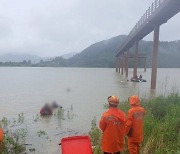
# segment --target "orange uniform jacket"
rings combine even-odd
[[[102,150],[105,152],[114,153],[112,152],[117,152],[123,150],[124,146],[124,141],[125,129],[125,125],[126,117],[124,113],[120,110],[116,108],[110,108],[103,114],[99,123],[99,126],[102,131],[103,131],[102,142]]]
[[[141,143],[143,140],[143,118],[145,114],[145,112],[146,112],[144,108],[139,106],[133,106],[128,112],[128,117],[126,122],[125,131],[126,135],[128,135],[128,139],[130,142],[134,142]]]
[[[4,141],[3,140],[3,130],[4,129],[0,128],[0,142]]]

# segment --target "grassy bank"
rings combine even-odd
[[[51,139],[49,135],[44,129],[42,131],[40,126],[38,130],[37,128],[36,131],[34,131],[31,139],[33,139],[32,142],[29,140],[27,140],[28,135],[31,134],[27,131],[29,130],[28,127],[27,119],[25,118],[24,113],[21,113],[17,115],[19,116],[12,119],[8,119],[5,117],[4,116],[1,120],[0,118],[0,128],[3,128],[4,134],[3,142],[1,143],[0,144],[0,154],[15,154],[34,153],[38,153],[38,148],[33,141],[34,140],[36,140],[36,143],[40,143],[38,145],[42,146],[44,141],[45,142],[51,143],[52,140]],[[73,119],[73,117],[72,108],[69,112],[69,110],[67,110],[67,116],[64,115],[65,112],[66,114],[65,110],[60,108],[61,109],[54,110],[54,112],[51,118],[54,117],[56,120],[56,117],[59,123],[63,118],[63,120],[68,119]],[[44,119],[48,119],[51,117],[47,116],[41,117],[41,116],[37,114],[38,115],[33,116],[31,123],[32,128],[33,127],[37,125],[43,121]],[[29,142],[31,143],[27,143],[27,141]],[[28,122],[30,121],[29,119]],[[58,148],[58,143],[57,146]]]
[[[151,99],[141,101],[142,106],[146,109],[147,113],[144,120],[144,141],[141,150],[141,154],[180,154],[180,94],[172,94],[168,96],[161,96]],[[27,149],[28,152],[37,153],[33,145],[31,147],[33,148],[26,148],[26,138],[27,134],[26,125],[24,122],[24,114],[22,113],[18,115],[17,119],[9,120],[7,118],[3,118],[0,122],[0,127],[4,128],[6,133],[2,144],[0,147],[0,154],[14,153],[15,154],[24,153]],[[91,124],[92,128],[89,134],[91,137],[92,144],[94,148],[94,154],[102,154],[100,147],[101,139],[101,132],[98,128],[96,124],[98,123],[94,117]],[[121,102],[119,108],[123,110],[127,114],[129,107],[128,102]],[[64,119],[64,112],[58,111],[53,115],[59,119]],[[45,136],[46,139],[47,134],[42,130],[37,131],[39,132],[35,132],[35,135],[41,137]],[[127,147],[127,143],[122,154],[128,154]],[[38,116],[34,120],[34,124],[42,119]],[[72,115],[67,114],[67,119],[72,118]]]
[[[144,141],[141,148],[141,153],[144,154],[180,154],[180,95],[178,94],[171,94],[171,95],[164,97],[166,96],[161,96],[151,99],[142,101],[141,103],[144,108],[146,109],[147,113],[147,114],[144,120]],[[95,146],[94,150],[94,154],[100,154],[102,153],[100,149],[101,132],[99,130],[96,125],[95,119],[93,119],[92,124],[92,128],[90,132],[90,134],[93,144],[93,146]],[[120,104],[119,108],[123,110],[126,114],[129,108],[128,102],[124,102]],[[127,150],[127,145],[125,145],[125,149],[123,152],[124,154],[128,153]]]

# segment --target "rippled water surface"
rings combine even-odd
[[[98,121],[103,111],[104,111],[103,104],[107,102],[106,98],[110,95],[117,95],[122,100],[126,100],[131,94],[137,94],[142,97],[149,97],[153,94],[167,94],[173,91],[178,91],[180,88],[180,69],[158,69],[157,87],[157,91],[151,91],[150,87],[151,69],[147,69],[147,72],[143,72],[143,68],[138,70],[138,74],[140,74],[149,82],[143,83],[137,83],[127,82],[127,78],[115,72],[115,69],[105,68],[32,68],[0,67],[0,120],[3,117],[7,117],[10,119],[17,118],[18,114],[23,112],[25,117],[25,122],[23,125],[28,131],[27,143],[32,144],[32,145],[27,146],[27,149],[33,147],[37,148],[35,153],[47,153],[51,154],[56,153],[61,153],[58,144],[61,138],[65,136],[79,134],[77,135],[87,134],[91,126],[91,121],[95,116]],[[64,119],[59,119],[55,116],[44,118],[39,118],[37,121],[37,115],[40,109],[44,104],[52,101],[56,101],[65,109],[64,114]],[[47,133],[45,137],[38,137],[37,132],[41,130]],[[129,76],[132,76],[132,69],[130,69]]]

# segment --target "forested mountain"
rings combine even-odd
[[[115,37],[108,40],[101,41],[94,44],[85,49],[80,53],[66,60],[61,57],[57,57],[53,60],[47,64],[46,62],[41,63],[40,66],[55,66],[76,67],[115,67],[115,60],[116,62],[115,56],[123,41],[126,37],[125,35],[122,35]],[[159,42],[158,63],[158,67],[180,67],[180,41],[174,41],[170,42]],[[146,54],[147,56],[147,67],[151,67],[152,63],[152,59],[153,43],[152,41],[146,41],[142,40],[139,44],[139,54]],[[139,59],[139,67],[143,67],[144,65],[144,61],[143,59]],[[131,48],[129,53],[133,54],[134,52],[134,48]],[[130,67],[132,67],[133,63],[133,59],[131,59],[130,62]]]
[[[32,66],[37,67],[35,66],[42,67],[104,67],[108,68],[111,67],[115,67],[115,63],[116,59],[115,56],[123,41],[124,41],[126,37],[125,35],[121,35],[110,39],[98,42],[88,47],[81,52],[68,59],[63,58],[62,56],[60,57],[51,58],[51,60],[41,60],[40,63],[35,64],[31,63],[31,64],[26,62],[16,63],[0,63],[0,66]],[[169,42],[159,42],[158,63],[158,67],[167,67],[175,68],[180,67],[180,41],[173,41]],[[141,40],[139,44],[139,49],[138,53],[141,54],[146,54],[147,58],[147,67],[151,67],[152,65],[152,60],[153,42],[151,41],[147,41]],[[139,67],[143,67],[144,65],[144,59],[139,59],[138,62]],[[133,46],[130,50],[130,54],[134,54],[134,49]],[[130,67],[134,66],[133,65],[133,59],[130,59]]]
[[[121,44],[125,38],[127,36],[122,35],[110,39],[99,42],[96,43],[83,50],[82,52],[69,59],[68,63],[69,63],[70,66],[87,67],[114,67],[115,61],[115,55],[117,54],[117,50],[119,49]]]
[[[171,68],[175,68],[180,67],[180,59],[179,61],[180,55],[180,41],[176,41],[166,42],[162,41],[164,42],[159,42],[158,57],[158,67]],[[141,53],[146,54],[147,58],[147,67],[151,67],[152,65],[153,42],[151,41],[141,41],[139,45],[139,53]],[[142,65],[142,59],[139,63],[139,65]]]
[[[99,42],[96,43],[83,50],[83,51],[68,59],[67,60],[62,58],[63,57],[57,57],[50,62],[46,62],[46,61],[40,63],[39,66],[56,66],[75,67],[114,67],[115,65],[115,56],[122,42],[125,38],[127,36],[123,35],[121,35],[110,39]]]

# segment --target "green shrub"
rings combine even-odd
[[[147,113],[144,120],[144,140],[142,144],[141,150],[141,154],[180,154],[180,101],[180,97],[177,93],[166,96],[161,96],[143,101],[144,102],[141,101],[142,106],[146,109]],[[97,128],[96,123],[96,119],[94,118],[91,125],[92,127],[90,132],[91,140],[94,147],[95,145],[94,152],[96,154],[102,154],[100,147],[101,133],[99,129]],[[129,108],[129,103],[127,102],[124,102],[120,103],[119,108],[125,112],[127,115],[127,112]],[[121,153],[125,154],[128,154],[127,147],[127,142],[125,142],[125,150]]]

